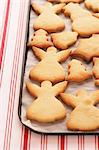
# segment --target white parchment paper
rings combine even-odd
[[[44,124],[38,123],[34,121],[30,122],[32,121],[27,120],[26,115],[26,113],[27,107],[31,105],[32,102],[33,104],[34,98],[31,96],[30,96],[26,89],[25,85],[25,81],[29,80],[29,73],[30,69],[36,65],[38,63],[39,63],[38,59],[35,57],[31,49],[28,50],[28,51],[26,64],[24,76],[24,81],[23,85],[22,98],[21,115],[21,119],[24,124],[34,130],[39,132],[50,133],[77,133],[77,130],[76,132],[72,131],[68,131],[66,127],[66,121],[67,121],[71,111],[73,110],[69,107],[65,105],[66,108],[68,113],[66,119],[54,123],[50,123]],[[66,92],[69,92],[75,94],[78,89],[80,89],[84,88],[90,92],[96,90],[97,88],[94,84],[94,78],[92,78],[80,84],[72,83],[69,84],[66,90]],[[34,31],[33,30],[33,23],[37,17],[37,16],[32,9],[30,13],[29,34],[29,39],[27,40],[30,40],[33,35]],[[65,30],[67,31],[71,31],[71,21],[68,17],[67,19],[63,14],[59,15],[64,19],[66,26]],[[67,74],[67,65],[70,61],[73,58],[69,58],[66,62],[62,64]],[[40,5],[42,5],[47,1],[45,0],[36,0],[32,1],[35,2]],[[88,64],[87,64],[84,62],[83,62],[87,68],[87,69],[92,70],[92,63]],[[75,49],[77,47],[78,43],[77,41],[76,44],[71,47],[71,48]],[[81,4],[82,6],[84,5],[82,4]],[[98,132],[99,132],[99,131],[95,131]],[[32,80],[31,82],[33,82]]]

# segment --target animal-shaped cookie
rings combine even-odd
[[[83,65],[81,61],[75,59],[71,60],[71,61],[68,65],[68,75],[66,79],[67,80],[73,82],[77,82],[77,83],[87,80],[85,79],[89,79],[92,75],[92,73],[86,70],[85,66]]]
[[[60,120],[66,117],[66,110],[62,103],[54,96],[56,96],[58,95],[65,90],[67,83],[66,81],[62,82],[59,83],[53,86],[52,87],[52,83],[49,81],[45,81],[41,83],[41,87],[37,86],[39,85],[33,84],[31,82],[27,82],[26,85],[26,87],[28,91],[31,95],[36,97],[36,98],[31,105],[27,108],[26,115],[27,119],[32,120],[33,122],[33,120],[44,123],[53,122],[59,120]]]
[[[64,9],[64,13],[67,17],[69,15],[72,21],[72,28],[76,33],[77,31],[79,35],[82,36],[87,37],[85,36],[90,36],[92,34],[99,33],[99,19],[95,17],[88,11],[80,7],[79,4],[70,3],[68,4],[62,9]]]
[[[95,12],[99,12],[99,0],[85,0],[85,6],[89,9],[93,10]]]
[[[78,3],[82,2],[84,0],[47,0],[50,2],[56,2],[67,3],[71,2]]]
[[[59,62],[63,62],[64,61],[69,57],[70,51],[71,50],[64,50],[57,53],[57,49],[54,47],[49,47],[46,52],[38,48],[34,47],[33,46],[33,51],[36,56],[41,60],[35,67],[30,70],[30,72],[29,77],[33,80],[39,81],[40,82],[46,80],[48,80],[52,82],[52,83],[56,83],[60,81],[63,81],[65,78],[65,72],[62,66]]]
[[[65,28],[65,24],[63,20],[64,19],[62,19],[55,13],[60,13],[62,9],[65,4],[62,3],[60,4],[53,5],[49,2],[48,2],[43,6],[38,6],[38,5],[34,3],[33,2],[32,7],[37,14],[39,14],[38,18],[36,19],[33,26],[35,30],[42,29],[43,29],[49,32],[55,32],[63,30]]]
[[[95,79],[95,85],[99,86],[99,58],[94,57],[93,60],[93,64],[94,64],[93,68],[93,72]]]
[[[99,109],[95,106],[93,105],[97,105],[95,104],[99,103],[99,90],[95,91],[96,92],[91,92],[90,94],[85,90],[79,90],[76,95],[76,96],[73,95],[68,93],[64,93],[60,94],[61,98],[64,102],[65,103],[70,106],[74,108],[74,109],[71,113],[67,121],[67,128],[70,130],[75,130],[86,131],[90,131],[94,130],[99,129]]]
[[[56,33],[51,34],[51,36],[53,43],[55,46],[56,47],[59,49],[64,49],[69,48],[67,47],[75,43],[77,39],[78,33],[74,32],[70,32],[62,31],[64,32]]]
[[[79,57],[82,58],[88,62],[94,57],[98,57],[99,55],[99,34],[96,34],[92,35],[92,37],[84,39],[81,39],[79,42],[77,49],[71,53],[71,56]]]
[[[48,34],[45,30],[41,29],[40,29],[36,31],[33,37],[30,42],[28,42],[27,46],[30,47],[35,46],[41,48],[47,48],[53,45],[52,42],[48,41],[48,36],[47,38]]]

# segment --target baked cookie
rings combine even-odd
[[[98,87],[99,85],[99,58],[94,57],[93,60],[93,64],[94,64],[93,68],[93,72],[95,79],[95,83]]]
[[[53,43],[55,46],[56,47],[59,49],[66,49],[71,45],[75,43],[77,39],[78,33],[74,32],[70,32],[62,31],[64,32],[56,33],[51,34],[51,36]]]
[[[64,102],[65,103],[70,106],[74,108],[74,109],[71,113],[69,118],[67,122],[67,128],[70,130],[75,130],[86,131],[90,131],[94,130],[99,129],[99,109],[95,106],[93,105],[97,105],[95,104],[99,103],[99,90],[95,91],[96,92],[91,92],[91,94],[87,93],[87,91],[85,90],[79,90],[76,95],[77,96],[75,96],[71,94],[66,93],[62,93],[60,94],[61,98]]]
[[[72,29],[79,34],[79,35],[84,37],[89,36],[96,33],[99,33],[99,19],[95,17],[88,11],[82,8],[81,8],[79,4],[71,3],[67,4],[63,9],[64,13],[66,16],[70,16],[70,17],[72,21]]]
[[[92,13],[93,16],[97,18],[99,18],[99,13]]]
[[[99,34],[93,34],[92,37],[84,39],[81,39],[78,46],[76,50],[71,53],[71,56],[79,57],[82,58],[88,62],[94,57],[98,57],[99,55]]]
[[[35,46],[39,48],[47,48],[53,45],[53,43],[49,41],[48,40],[48,36],[47,38],[48,34],[45,30],[41,29],[40,29],[36,31],[33,37],[30,42],[28,42],[27,46],[30,47]]]
[[[43,29],[49,32],[54,32],[61,31],[65,28],[65,24],[62,18],[57,15],[56,14],[56,13],[60,13],[62,9],[65,4],[64,3],[53,5],[49,2],[48,2],[43,6],[38,6],[37,4],[33,3],[32,2],[32,7],[35,12],[39,15],[37,19],[35,21],[33,26],[35,30],[42,29]]]
[[[31,69],[29,75],[30,79],[35,80],[41,82],[45,80],[48,80],[52,82],[52,83],[56,83],[64,80],[65,78],[65,72],[62,66],[59,62],[63,62],[64,61],[68,58],[70,54],[70,50],[65,50],[58,52],[57,53],[57,49],[54,47],[49,47],[46,52],[38,48],[34,47],[33,46],[33,51],[35,55],[36,56],[41,60],[35,67]]]
[[[44,123],[52,122],[63,119],[66,117],[66,110],[62,103],[54,96],[56,96],[58,95],[65,90],[67,83],[66,81],[62,82],[59,83],[53,86],[52,87],[52,83],[49,81],[45,81],[41,83],[41,87],[37,86],[39,85],[33,84],[30,82],[26,82],[26,87],[28,91],[31,95],[36,97],[36,98],[33,102],[28,108],[26,112],[26,115],[27,119],[31,120],[32,122],[33,120]]]
[[[78,3],[82,2],[84,0],[47,0],[50,2],[56,2],[67,3],[71,2]]]
[[[95,12],[99,12],[99,0],[85,0],[85,6],[89,9],[90,9]]]
[[[75,59],[71,60],[71,61],[68,65],[68,75],[66,79],[67,80],[73,82],[77,82],[78,83],[86,80],[87,79],[91,78],[92,77],[92,73],[86,70],[85,66],[83,65],[81,61]]]

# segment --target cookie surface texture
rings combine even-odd
[[[70,32],[62,31],[64,32],[56,33],[51,34],[51,36],[53,43],[55,46],[56,47],[59,49],[66,49],[71,45],[75,43],[77,39],[78,33],[74,32]]]
[[[95,83],[98,87],[99,85],[99,58],[95,57],[93,59],[93,64],[94,64],[93,68],[93,72],[95,79]]]
[[[78,3],[83,2],[83,0],[47,0],[50,2],[56,2],[67,3],[71,2]]]
[[[77,82],[78,83],[86,80],[90,78],[91,78],[92,74],[91,72],[87,71],[85,67],[82,63],[81,61],[75,59],[71,60],[71,61],[68,65],[68,75],[66,79],[68,80],[66,81]]]
[[[36,97],[36,98],[33,102],[27,109],[26,115],[27,119],[34,121],[33,120],[40,122],[45,123],[47,123],[52,122],[63,119],[66,117],[66,110],[62,103],[54,96],[56,96],[60,94],[60,92],[64,91],[66,87],[67,83],[66,81],[62,82],[59,83],[53,86],[52,87],[52,83],[49,81],[45,81],[41,83],[41,87],[37,86],[39,85],[33,84],[30,82],[26,82],[26,86],[28,91],[31,95]]]
[[[62,9],[65,4],[63,3],[58,4],[54,5],[53,6],[50,2],[46,2],[44,6],[38,6],[37,4],[33,3],[32,6],[33,10],[38,14],[39,14],[39,15],[35,21],[33,26],[35,30],[42,29],[43,29],[49,32],[49,33],[52,32],[62,31],[65,27],[65,24],[63,19],[60,19],[62,18],[58,16],[57,13],[60,13]]]
[[[35,46],[39,48],[47,48],[53,45],[52,42],[48,41],[48,36],[47,38],[48,34],[45,30],[41,29],[40,29],[35,32],[33,37],[30,42],[28,42],[27,46],[30,47]]]
[[[98,33],[99,33],[99,19],[93,16],[88,10],[82,8],[82,6],[81,8],[79,4],[70,3],[68,4],[63,8],[64,12],[64,13],[66,16],[70,16],[70,17],[72,21],[72,27],[73,31],[77,32],[80,36],[87,37],[93,34]]]
[[[70,50],[65,50],[58,52],[57,53],[57,49],[54,47],[49,47],[46,52],[38,48],[34,47],[33,46],[33,51],[36,56],[41,60],[35,67],[30,70],[30,74],[29,75],[30,79],[35,80],[40,82],[46,80],[48,80],[52,82],[52,83],[56,83],[64,80],[65,78],[65,73],[64,69],[60,63],[58,62],[62,62],[64,61],[68,58],[70,54]]]
[[[98,45],[99,41],[99,34],[95,34],[93,35],[92,36],[92,37],[84,39],[81,39],[79,42],[77,49],[71,53],[72,56],[79,57],[87,61],[88,62],[94,57],[98,57],[99,55],[99,43]]]
[[[99,90],[98,90],[94,92],[88,93],[86,90],[82,89],[84,90],[79,90],[76,95],[76,96],[73,95],[68,93],[64,93],[60,94],[61,96],[61,98],[64,102],[65,103],[70,106],[74,108],[74,109],[71,113],[68,119],[67,124],[67,128],[70,130],[75,130],[86,131],[90,131],[94,130],[99,129],[99,109],[95,106],[93,106],[99,103]]]
[[[90,9],[95,12],[99,12],[99,0],[85,0],[85,6],[89,9]]]

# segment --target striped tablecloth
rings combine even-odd
[[[67,135],[63,136],[63,135],[50,136],[37,134],[32,132],[24,127],[20,122],[18,116],[18,104],[19,98],[20,80],[21,76],[22,62],[24,46],[24,41],[26,26],[27,11],[28,9],[29,0],[0,0],[0,150],[99,150],[99,136],[71,136]]]

